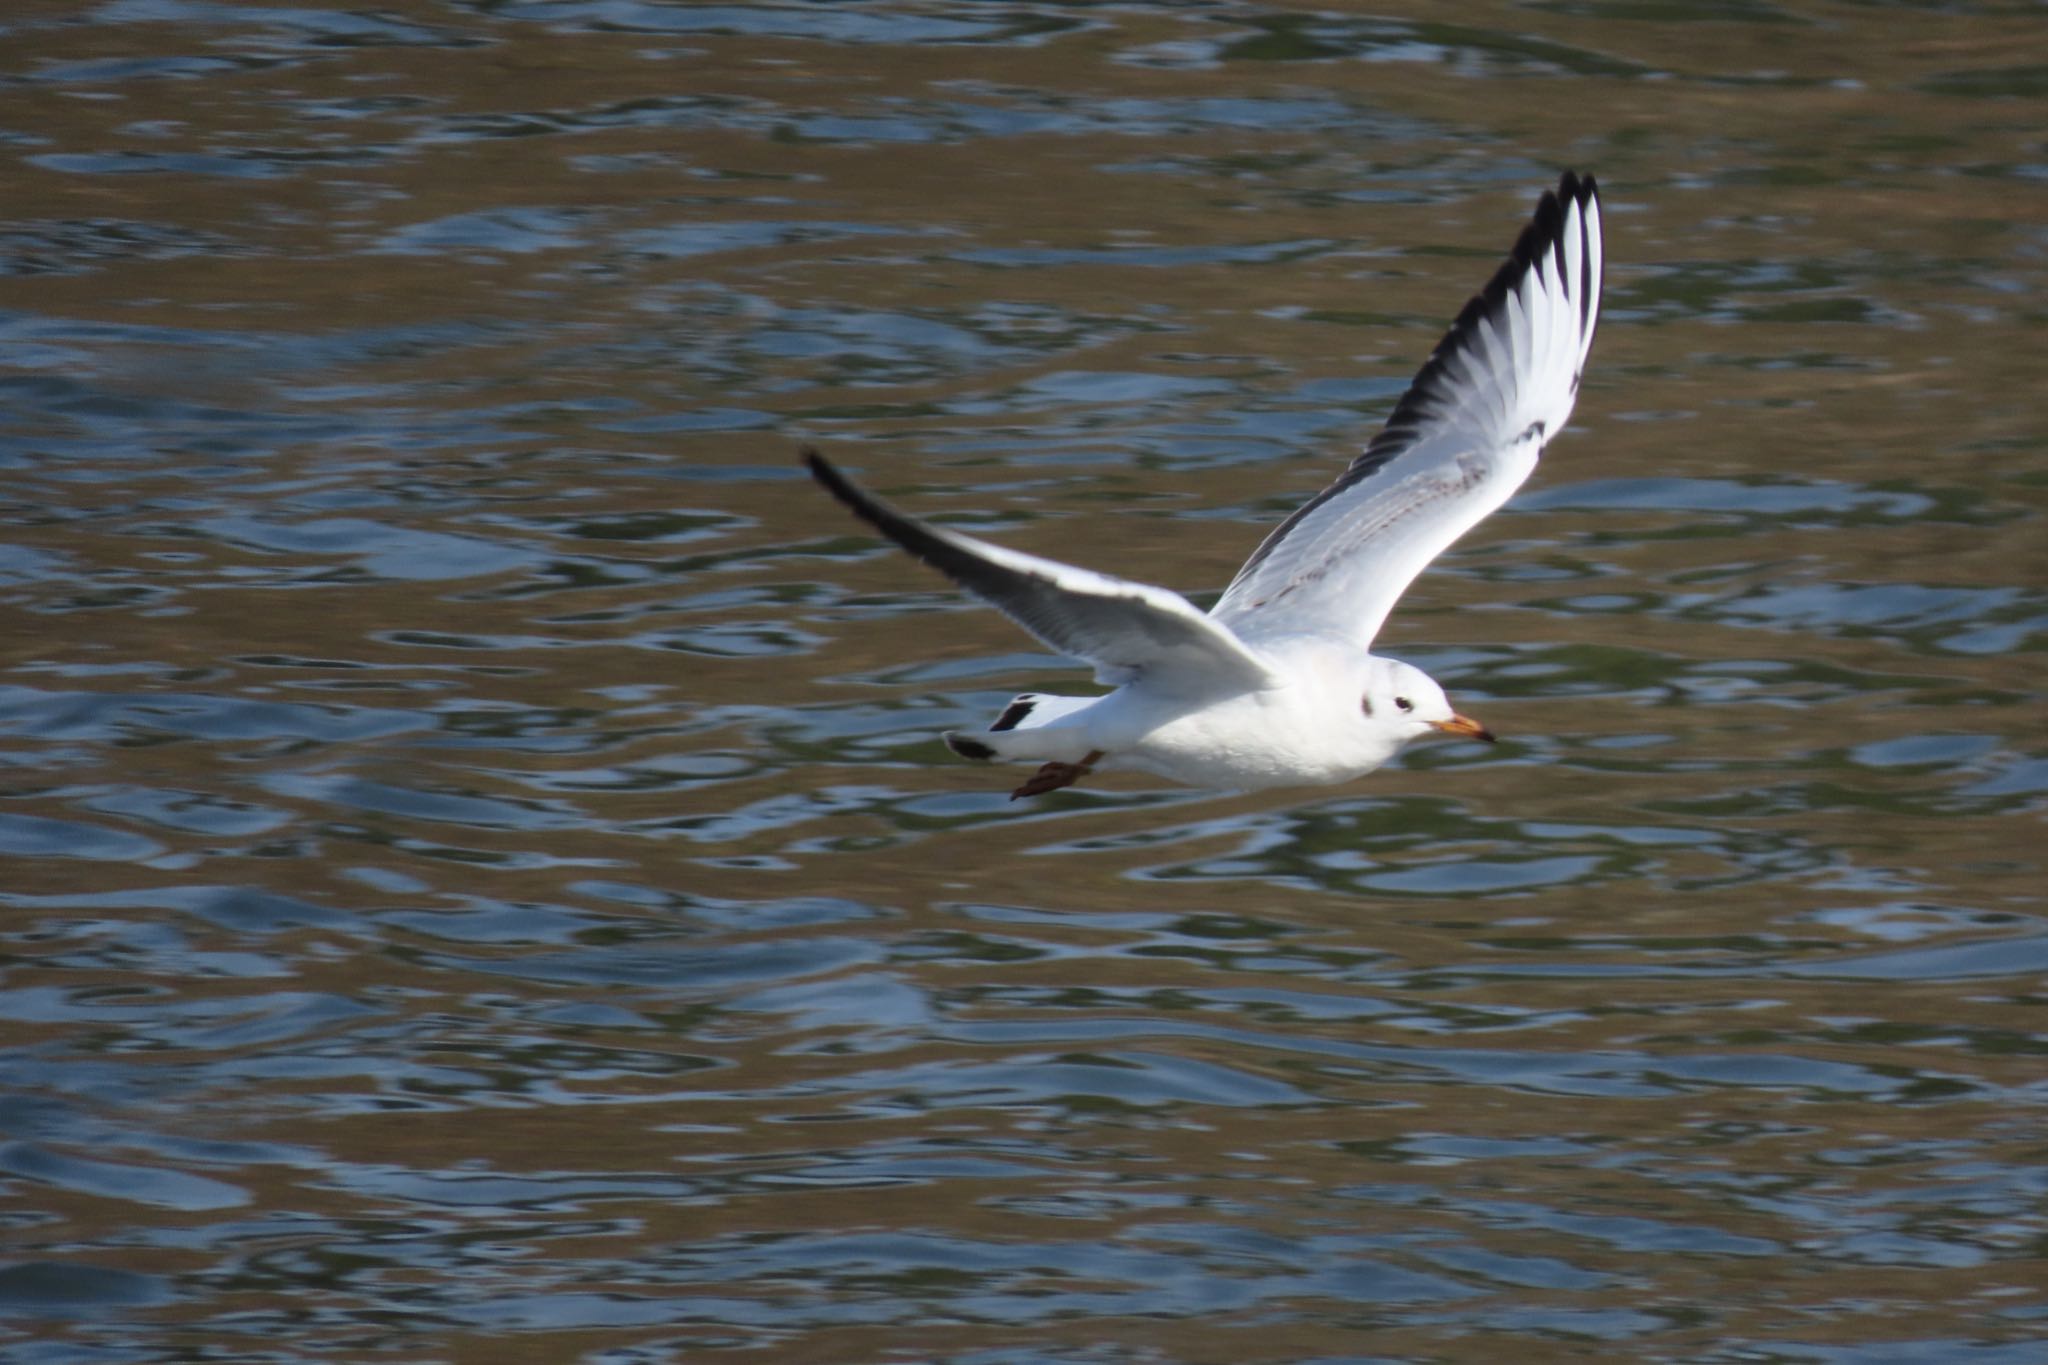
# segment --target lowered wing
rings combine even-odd
[[[896,510],[863,490],[816,451],[806,449],[803,457],[815,480],[883,535],[1005,614],[1048,647],[1094,664],[1098,681],[1117,687],[1145,676],[1148,686],[1189,695],[1264,689],[1279,682],[1266,663],[1220,622],[1170,591],[1029,555],[927,524]]]

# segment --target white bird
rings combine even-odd
[[[1093,663],[1097,681],[1116,689],[1095,698],[1027,693],[1013,699],[986,732],[945,734],[952,751],[970,759],[1035,761],[1044,765],[1011,796],[1032,796],[1067,786],[1096,769],[1138,769],[1196,787],[1247,789],[1345,782],[1378,768],[1411,742],[1435,731],[1492,742],[1491,731],[1453,709],[1439,684],[1409,664],[1371,654],[1370,645],[1398,598],[1427,565],[1521,486],[1572,410],[1598,318],[1603,274],[1599,195],[1593,177],[1568,173],[1541,200],[1508,259],[1459,315],[1376,436],[1341,475],[1267,536],[1207,614],[1173,592],[1004,548],[917,520],[866,493],[813,449],[802,452],[813,477],[884,536],[1007,615],[1048,647]]]

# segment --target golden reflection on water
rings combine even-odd
[[[1331,12],[598,4],[22,11],[12,33],[5,544],[6,1018],[8,1329],[115,1360],[287,1351],[352,1358],[656,1360],[751,1349],[797,1360],[1623,1359],[2022,1360],[2038,1317],[2039,806],[2040,443],[2032,409],[2041,92],[2023,11],[1615,6]],[[792,464],[815,439],[903,502],[1021,546],[1201,593],[1360,442],[1560,165],[1597,171],[1610,196],[1612,294],[1578,417],[1529,490],[1421,582],[1385,636],[1505,735],[1497,750],[1438,745],[1352,789],[1242,796],[1160,790],[1128,777],[1027,807],[935,743],[1015,690],[1080,678],[853,527]]]

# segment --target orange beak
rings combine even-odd
[[[1450,720],[1430,723],[1440,732],[1490,743],[1496,742],[1496,737],[1489,729],[1479,722],[1462,714],[1454,713]]]

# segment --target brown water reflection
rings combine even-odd
[[[1257,7],[398,3],[372,12],[125,0],[9,11],[0,575],[4,1105],[0,1360],[952,1361],[1543,1360],[2030,1361],[2041,1329],[2041,701],[2043,448],[2037,409],[2043,103],[2028,7],[1558,5],[1281,12]],[[1575,425],[1524,497],[1424,579],[1386,637],[1507,737],[1495,750],[1443,745],[1342,791],[1219,797],[1120,780],[1026,807],[935,742],[1021,686],[1080,677],[868,538],[799,479],[793,449],[815,439],[892,496],[1024,546],[1202,591],[1358,444],[1561,166],[1597,171],[1610,196],[1610,309]]]

